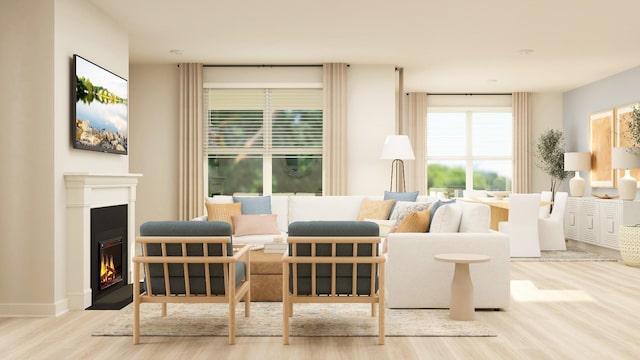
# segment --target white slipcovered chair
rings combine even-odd
[[[539,218],[547,218],[550,216],[551,206],[549,205],[543,205],[545,206],[540,206],[539,213]],[[550,191],[542,191],[541,194],[541,202],[547,202],[551,203],[553,198],[553,193]]]
[[[540,257],[540,246],[538,232],[539,211],[541,195],[537,193],[535,194],[513,194],[509,196],[509,217],[508,222],[499,222],[499,231],[509,235],[510,243],[510,257]]]
[[[556,192],[551,215],[547,218],[542,218],[538,220],[539,232],[539,242],[541,250],[566,250],[566,246],[564,228],[564,220],[565,212],[568,196],[568,192]]]

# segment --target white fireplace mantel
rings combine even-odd
[[[135,211],[136,189],[137,183],[142,174],[80,173],[65,173],[67,232],[67,293],[69,310],[82,310],[92,305],[90,270],[91,259],[90,254],[91,221],[90,217],[92,208],[120,205],[128,205],[128,248],[129,274],[127,274],[127,284],[132,282],[131,272],[133,268],[131,260],[135,253]]]

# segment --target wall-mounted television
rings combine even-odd
[[[73,148],[80,149],[127,155],[128,151],[128,87],[127,80],[78,55],[73,55],[71,97],[72,106],[71,137]]]

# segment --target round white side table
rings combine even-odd
[[[457,253],[449,253],[447,254],[438,254],[434,256],[435,260],[443,262],[455,263],[454,273],[451,285],[450,308],[450,312],[449,317],[454,320],[470,321],[475,319],[475,309],[473,301],[473,286],[470,275],[469,264],[476,263],[481,263],[490,261],[490,257],[485,255]]]

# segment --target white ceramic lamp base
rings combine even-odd
[[[575,171],[575,177],[570,180],[570,195],[573,197],[580,197],[584,196],[585,184],[585,180],[579,176],[579,171]]]
[[[637,180],[630,176],[630,171],[627,169],[624,177],[618,179],[618,183],[619,199],[624,200],[632,201],[635,199],[637,190]]]

